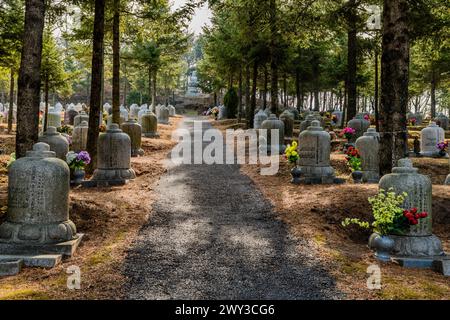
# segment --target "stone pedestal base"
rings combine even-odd
[[[301,171],[303,176],[302,181],[303,184],[335,184],[335,170],[331,167],[312,167],[300,166]]]
[[[378,183],[380,179],[379,173],[374,171],[363,171],[363,176],[362,181],[365,183]]]
[[[90,182],[82,185],[87,187],[94,186],[106,186],[121,185],[126,184],[128,180],[132,180],[136,178],[136,175],[133,169],[96,169]]]
[[[21,270],[22,266],[31,267],[52,268],[59,264],[64,258],[69,258],[73,256],[83,237],[83,234],[78,234],[74,240],[56,244],[50,244],[36,245],[32,244],[28,245],[26,244],[0,243],[0,276],[8,276],[18,274]]]
[[[446,256],[426,257],[427,258],[421,257],[392,257],[391,260],[396,263],[405,268],[420,269],[432,269],[437,272],[441,273],[445,276],[450,276],[450,256],[444,255]]]
[[[146,133],[142,134],[145,136],[143,137],[150,138],[160,138],[160,137],[159,133],[155,132],[151,133]]]
[[[395,243],[393,251],[393,256],[404,257],[425,257],[442,256],[445,254],[443,250],[442,244],[439,238],[433,235],[429,236],[422,237],[416,236],[391,236]]]

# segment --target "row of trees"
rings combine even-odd
[[[141,0],[73,0],[69,1],[49,0],[6,0],[0,4],[0,66],[3,73],[7,70],[10,74],[10,106],[14,100],[14,85],[16,73],[18,72],[17,106],[18,104],[16,151],[17,157],[23,157],[37,140],[39,128],[39,108],[42,91],[46,105],[45,116],[48,110],[49,92],[57,93],[61,97],[71,97],[73,92],[85,91],[89,97],[90,116],[87,151],[93,156],[95,165],[99,119],[104,99],[104,90],[105,78],[112,78],[112,92],[113,121],[118,123],[120,118],[120,105],[133,89],[139,91],[141,97],[139,102],[156,103],[157,87],[167,97],[178,82],[180,74],[184,73],[182,59],[192,42],[192,37],[187,30],[188,24],[197,4],[189,1],[178,10],[172,11],[168,0],[145,1]],[[143,101],[142,96],[145,91],[148,101]]]
[[[390,171],[394,162],[405,154],[406,132],[406,111],[413,106],[414,111],[419,109],[425,92],[430,98],[431,116],[435,117],[438,96],[441,108],[450,108],[447,89],[450,82],[450,17],[448,2],[444,0],[314,0],[218,0],[209,2],[213,13],[212,27],[206,29],[204,37],[199,40],[205,54],[199,65],[199,76],[202,89],[208,92],[217,92],[223,88],[238,88],[239,98],[238,117],[244,116],[242,105],[246,106],[246,119],[251,127],[258,97],[262,108],[270,107],[274,114],[293,100],[299,110],[311,108],[318,111],[331,104],[323,99],[333,99],[332,105],[344,106],[347,121],[351,119],[358,113],[358,98],[371,104],[376,115],[383,139],[381,172],[385,173]],[[308,102],[312,105],[305,105],[305,99],[309,96]]]

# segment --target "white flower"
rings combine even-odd
[[[78,156],[76,152],[70,151],[66,156],[66,162],[70,165],[77,157]]]

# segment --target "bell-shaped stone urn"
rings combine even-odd
[[[315,116],[312,114],[308,114],[305,119],[305,120],[300,123],[300,133],[301,133],[306,130],[311,126],[312,122],[316,120],[316,116]]]
[[[98,141],[97,164],[97,170],[95,170],[93,177],[91,181],[98,185],[124,185],[128,180],[135,179],[135,173],[133,169],[131,169],[131,140],[129,136],[120,129],[118,124],[111,124],[105,133],[100,134]]]
[[[137,120],[138,118],[138,114],[140,110],[140,107],[136,104],[134,104],[130,106],[130,113],[129,117],[130,119],[134,119]]]
[[[261,129],[262,123],[268,119],[268,117],[264,111],[264,110],[261,109],[255,114],[254,119],[254,129]]]
[[[268,119],[263,122],[261,126],[261,130],[265,130],[267,145],[267,151],[276,150],[281,154],[285,152],[286,147],[284,144],[285,134],[284,123],[277,118],[275,114],[271,114]],[[272,137],[273,134],[272,130],[278,131],[278,138],[276,141],[275,137]]]
[[[141,120],[142,130],[143,135],[148,138],[158,138],[159,136],[158,132],[157,131],[158,127],[158,123],[156,115],[152,112],[148,110],[147,110],[145,114],[143,115]]]
[[[323,130],[319,121],[314,120],[309,128],[300,134],[299,139],[299,145],[298,152],[300,157],[299,162],[299,166],[305,179],[305,183],[318,184],[330,184],[335,182],[335,171],[330,164],[331,142],[329,133]]]
[[[160,106],[159,113],[158,122],[161,124],[169,125],[169,108],[162,106],[161,108]]]
[[[72,150],[77,153],[81,152],[82,151],[86,151],[87,145],[88,131],[89,127],[88,126],[88,122],[84,121],[74,128],[72,135]]]
[[[334,122],[333,123],[334,126],[338,127],[342,126],[343,122],[343,112],[338,110],[339,111],[335,111],[332,113],[332,117],[335,116],[336,121]]]
[[[51,127],[60,128],[61,126],[61,113],[53,109],[50,109],[47,116],[47,127]]]
[[[74,124],[74,128],[75,127],[79,125],[83,122],[85,121],[85,122],[89,123],[89,116],[86,112],[82,111],[74,118],[73,126]]]
[[[403,236],[399,236],[395,235],[391,236],[395,241],[395,246],[393,250],[393,255],[401,257],[426,257],[439,256],[444,254],[441,242],[432,232],[432,186],[430,178],[418,173],[418,169],[413,167],[411,159],[402,159],[398,161],[398,166],[392,169],[392,173],[385,176],[380,180],[379,187],[383,190],[389,190],[392,188],[396,194],[408,194],[402,208],[406,210],[417,208],[419,212],[428,212],[428,218],[422,219],[417,226],[412,226],[409,233]]]
[[[142,148],[141,149],[142,144],[141,139],[142,141],[142,127],[140,126],[136,120],[129,120],[124,123],[121,127],[124,133],[128,134],[131,140],[131,156],[134,157],[143,156],[144,152]]]
[[[369,128],[367,132],[361,137],[357,139],[356,144],[356,148],[358,149],[361,156],[362,181],[366,183],[378,183],[380,178],[379,171],[379,142],[380,136],[374,128]]]
[[[353,128],[356,132],[354,136],[349,140],[349,143],[355,143],[358,138],[364,135],[364,134],[368,129],[370,127],[370,123],[369,121],[364,119],[364,115],[359,113],[356,117],[348,122],[348,127]]]
[[[294,123],[294,116],[290,111],[286,110],[279,116],[280,120],[284,123],[285,133],[285,137],[291,138],[293,137]]]
[[[8,210],[6,222],[0,226],[0,254],[6,254],[14,252],[19,253],[50,253],[40,251],[44,245],[61,243],[77,239],[76,227],[69,219],[69,186],[70,173],[68,165],[63,161],[57,158],[55,153],[50,150],[50,145],[43,143],[36,143],[31,151],[27,152],[26,157],[19,159],[12,164],[9,170],[8,195]],[[8,247],[6,244],[13,244],[18,246]]]
[[[64,117],[64,123],[68,125],[72,125],[73,127],[75,118],[79,113],[75,110],[73,109],[69,109],[65,112]]]
[[[59,133],[55,127],[48,127],[46,132],[44,132],[42,136],[39,137],[38,141],[48,144],[50,146],[50,150],[56,153],[56,157],[64,161],[66,160],[66,156],[69,151],[69,144],[66,138]]]
[[[169,116],[171,117],[175,117],[176,115],[176,108],[173,106],[171,105],[167,108],[169,108]]]
[[[444,141],[445,137],[445,131],[434,122],[431,122],[429,126],[421,131],[421,155],[427,157],[435,157],[439,156],[440,151],[437,146],[439,143]]]
[[[436,124],[442,128],[444,130],[449,130],[449,118],[442,113],[439,113],[435,120]]]

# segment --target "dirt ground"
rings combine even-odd
[[[81,245],[73,258],[50,270],[25,268],[19,275],[12,277],[0,278],[0,300],[5,299],[119,299],[123,296],[122,287],[125,280],[122,274],[122,264],[127,249],[139,230],[149,217],[154,200],[153,188],[161,176],[166,171],[164,162],[168,154],[175,144],[171,139],[171,131],[175,129],[182,118],[171,118],[171,125],[159,125],[158,131],[161,135],[161,139],[151,139],[143,138],[143,148],[146,156],[132,159],[132,166],[137,175],[137,179],[122,187],[87,189],[78,188],[71,191],[70,198],[70,217],[77,227],[79,232],[85,234]],[[4,151],[0,159],[0,190],[2,211],[0,215],[0,221],[5,218],[7,199],[7,175],[6,166],[9,156],[14,150],[14,136],[0,135],[0,149]],[[67,268],[72,265],[81,267],[81,290],[71,291],[67,289]]]
[[[380,264],[373,256],[367,245],[370,234],[356,227],[344,228],[340,223],[347,217],[364,219],[370,221],[372,215],[368,198],[378,194],[378,185],[354,185],[350,177],[351,172],[346,163],[344,155],[335,151],[331,156],[331,162],[339,178],[347,179],[344,185],[298,186],[291,184],[290,166],[282,156],[280,156],[280,172],[275,176],[260,176],[260,166],[248,165],[241,166],[241,171],[249,176],[271,202],[279,214],[279,218],[290,226],[292,232],[296,237],[312,239],[321,255],[327,262],[337,281],[338,288],[347,294],[347,299],[450,299],[450,279],[429,270],[416,270],[404,269],[394,264]],[[450,252],[450,187],[442,186],[449,171],[448,159],[415,158],[414,164],[422,174],[429,175],[433,183],[433,204],[434,232],[442,241],[446,252]],[[382,273],[382,289],[373,291],[367,289],[367,268],[374,264],[379,265]],[[238,126],[234,120],[214,122],[215,127],[222,130]]]

